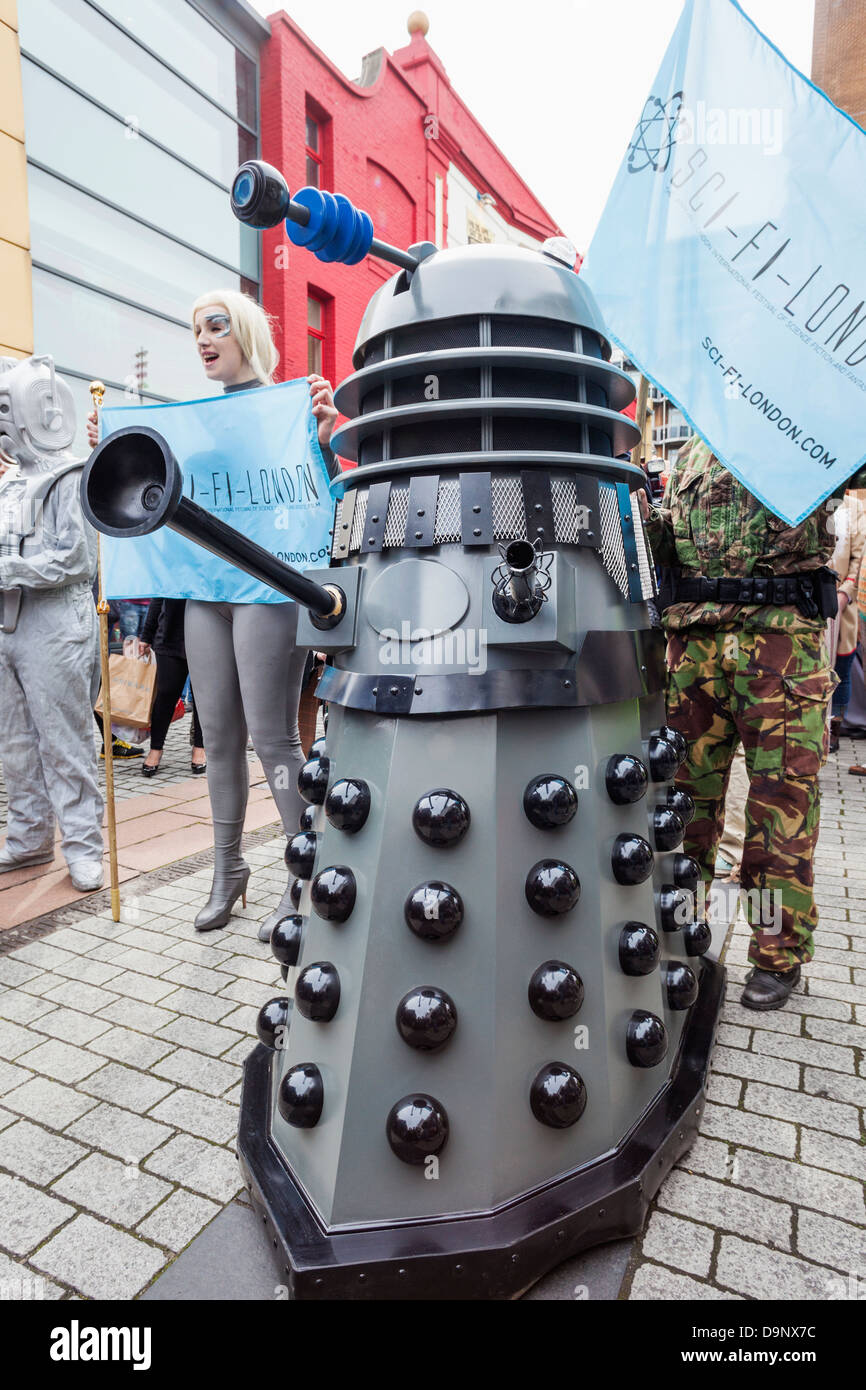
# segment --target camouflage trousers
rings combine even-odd
[[[671,632],[668,638],[668,722],[688,740],[689,753],[675,781],[694,798],[696,811],[684,838],[684,851],[698,861],[706,887],[710,886],[724,820],[724,805],[731,764],[739,741],[743,745],[750,782],[741,877],[752,934],[748,960],[764,969],[783,970],[812,959],[817,915],[813,891],[813,858],[819,832],[819,771],[827,755],[827,706],[836,681],[827,663],[821,632],[703,628]]]

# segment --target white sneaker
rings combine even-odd
[[[51,862],[54,858],[54,842],[37,850],[17,857],[12,855],[6,846],[0,849],[0,874],[18,869]]]
[[[79,892],[91,892],[102,888],[104,884],[104,877],[103,864],[101,860],[78,860],[68,864],[69,873],[74,886]]]

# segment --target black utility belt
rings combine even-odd
[[[795,607],[807,618],[834,618],[838,612],[837,575],[826,566],[816,570],[781,577],[767,576],[732,577],[683,576],[676,570],[664,570],[659,589],[659,606],[663,610],[676,603],[700,603],[713,602],[755,606]]]

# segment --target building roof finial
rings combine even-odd
[[[422,36],[426,36],[429,30],[429,18],[423,11],[417,10],[411,13],[407,21],[407,31],[413,36],[417,33]]]

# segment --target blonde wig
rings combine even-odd
[[[257,379],[264,384],[270,384],[279,361],[279,354],[274,344],[270,320],[264,309],[249,296],[236,290],[218,289],[199,296],[192,307],[191,315],[194,330],[196,313],[211,305],[223,307],[230,319],[233,332],[243,354]]]

